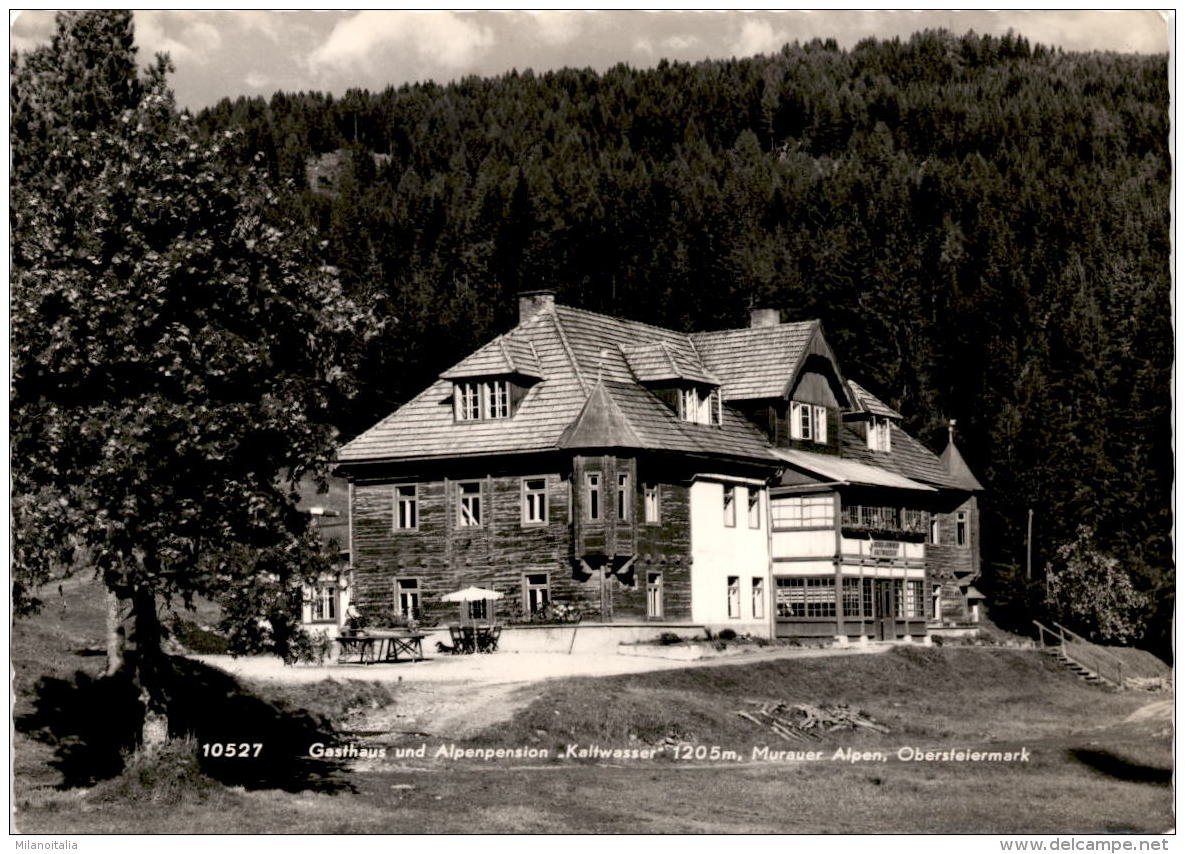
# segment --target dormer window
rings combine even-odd
[[[722,404],[719,389],[701,386],[691,386],[680,389],[679,396],[679,416],[682,421],[700,424],[717,425],[721,424],[722,417],[721,408]]]
[[[457,381],[454,386],[454,396],[455,416],[458,421],[466,421],[509,418],[510,414],[510,385],[508,380],[497,379],[480,381]]]
[[[882,452],[891,452],[891,434],[890,419],[882,416],[871,416],[867,422],[867,445],[870,450]]]
[[[827,407],[794,401],[790,405],[790,430],[792,439],[811,441],[822,444],[827,444]]]

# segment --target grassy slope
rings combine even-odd
[[[899,648],[883,655],[745,664],[603,678],[557,680],[530,687],[536,699],[508,723],[480,734],[473,743],[555,747],[568,741],[617,746],[656,741],[672,732],[701,744],[738,748],[748,760],[754,745],[785,746],[733,714],[745,698],[822,703],[849,701],[893,729],[887,737],[868,731],[828,734],[819,744],[829,752],[842,745],[892,750],[901,745],[1030,747],[1034,757],[1029,765],[928,763],[767,765],[749,762],[731,767],[671,767],[669,761],[605,766],[551,763],[538,770],[490,765],[427,763],[427,770],[392,767],[350,775],[356,791],[333,795],[209,787],[181,793],[163,790],[121,803],[106,792],[54,792],[49,749],[17,734],[15,803],[17,828],[32,832],[714,832],[967,832],[1161,831],[1171,826],[1171,735],[1164,723],[1114,725],[1154,696],[1115,693],[1085,685],[1031,650]],[[39,618],[17,623],[12,640],[19,704],[38,673],[65,675],[79,668],[97,672],[103,659],[71,652],[99,644],[102,634],[102,598],[83,586],[67,594],[64,616],[50,608]],[[357,700],[313,686],[277,697],[290,703],[344,710]]]

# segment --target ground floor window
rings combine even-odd
[[[754,619],[764,619],[764,579],[760,577],[752,577],[752,611]]]
[[[418,579],[396,579],[396,610],[397,614],[407,619],[417,619],[421,616],[420,599],[420,587]]]
[[[862,591],[860,578],[844,578],[842,582],[843,602],[843,611],[845,618],[855,618],[861,616]]]
[[[467,603],[468,619],[476,621],[482,621],[487,620],[489,611],[487,600],[472,601]]]
[[[338,590],[335,585],[318,585],[313,590],[311,613],[311,620],[315,622],[331,622],[337,619],[337,596]]]
[[[549,577],[547,573],[532,573],[524,576],[524,610],[529,615],[539,615],[545,612],[550,601]]]
[[[923,581],[905,581],[906,607],[906,616],[913,618],[925,618],[925,606],[923,592]]]
[[[739,577],[730,575],[727,579],[727,599],[728,617],[731,619],[740,618],[740,584]]]
[[[776,600],[777,616],[785,618],[818,617],[834,617],[836,613],[835,592],[835,577],[807,577],[803,578],[776,578]]]
[[[646,595],[647,613],[647,617],[662,617],[663,613],[662,604],[662,574],[657,572],[647,572],[647,579]]]

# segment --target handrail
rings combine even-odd
[[[1089,647],[1091,653],[1098,663],[1096,670],[1101,678],[1103,674],[1101,665],[1104,658],[1109,659],[1114,668],[1116,676],[1114,683],[1122,690],[1125,686],[1123,678],[1123,662],[1115,656],[1098,647],[1098,645],[1054,621],[1053,624],[1068,635]]]
[[[1057,639],[1061,654],[1066,659],[1094,672],[1098,678],[1113,682],[1121,691],[1125,688],[1121,660],[1099,649],[1096,645],[1054,621],[1053,625],[1057,627],[1058,631],[1046,627],[1037,620],[1032,620],[1033,624],[1038,628],[1040,643],[1045,646],[1045,633]],[[1088,646],[1089,657],[1094,661],[1078,660],[1088,658],[1087,651],[1080,650],[1072,652],[1067,648],[1065,635],[1070,635]],[[1103,665],[1105,655],[1115,669],[1114,679],[1104,676]]]

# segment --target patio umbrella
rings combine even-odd
[[[464,603],[476,601],[497,600],[503,598],[504,594],[497,591],[473,586],[468,587],[442,596],[442,601]]]

